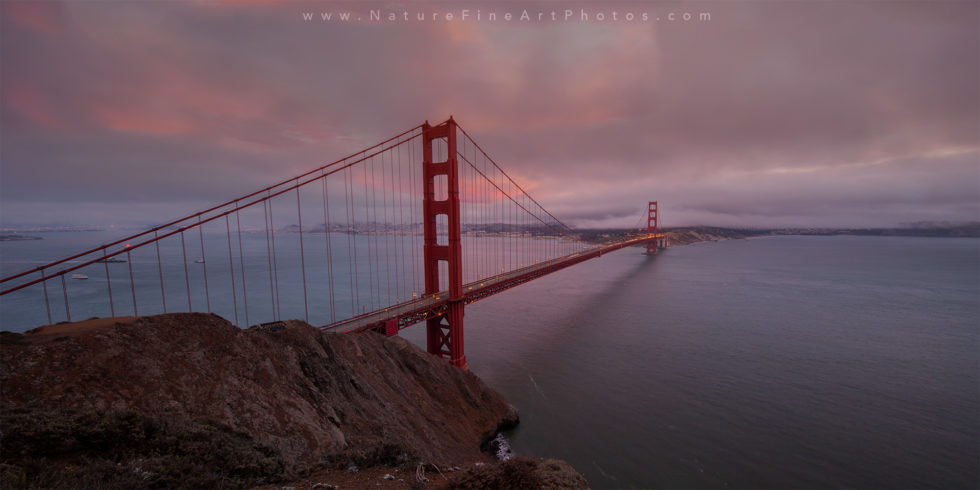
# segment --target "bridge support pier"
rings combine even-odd
[[[430,126],[427,121],[423,126],[423,209],[425,294],[430,295],[439,294],[443,289],[440,283],[440,263],[445,261],[447,274],[448,310],[427,321],[427,352],[445,358],[453,365],[464,369],[468,368],[463,347],[462,261],[457,153],[457,124],[451,116],[446,122],[436,126]],[[447,160],[439,162],[433,161],[433,142],[445,138]],[[445,216],[446,235],[445,242],[441,244],[437,220],[438,216]],[[439,184],[440,195],[446,195],[445,199],[436,200],[437,180]]]
[[[446,359],[453,365],[464,369],[468,368],[463,348],[463,327],[464,305],[463,301],[451,301],[448,305],[448,310],[443,314],[427,320],[427,347],[428,352]]]

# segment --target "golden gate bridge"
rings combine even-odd
[[[426,322],[428,351],[466,369],[462,320],[466,305],[572,265],[627,247],[643,244],[651,256],[670,244],[667,235],[661,232],[658,202],[649,202],[643,215],[647,226],[611,243],[585,242],[580,234],[549,212],[497,164],[452,117],[434,126],[426,122],[354,154],[235,199],[85,251],[40,265],[0,279],[0,298],[44,306],[48,323],[87,316],[193,311],[220,312],[237,324],[282,322],[284,310],[327,331],[352,332],[375,330],[390,336],[411,325]],[[304,227],[304,220],[321,220],[320,225]],[[296,222],[277,231],[277,222]],[[80,285],[91,275],[101,280]]]

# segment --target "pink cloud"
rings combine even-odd
[[[166,116],[159,114],[149,114],[130,109],[96,108],[92,109],[97,120],[107,128],[119,131],[139,132],[143,133],[164,135],[185,134],[189,133],[195,128],[192,124],[180,118]]]
[[[46,94],[36,87],[16,80],[6,80],[2,87],[3,105],[15,111],[40,126],[50,129],[61,129],[65,124],[61,117],[57,114],[56,105]]]
[[[2,3],[0,9],[7,18],[14,23],[44,34],[57,34],[62,30],[63,14],[62,5],[56,2],[40,1],[11,1]]]
[[[243,181],[226,183],[234,189],[308,168],[358,150],[429,118],[432,123],[453,115],[508,172],[532,193],[570,215],[599,220],[619,208],[607,200],[628,200],[630,206],[682,187],[688,192],[669,194],[676,200],[712,204],[706,182],[725,172],[807,168],[921,153],[922,149],[963,146],[976,141],[977,32],[962,4],[872,4],[831,8],[818,3],[768,4],[766,8],[712,1],[689,4],[714,13],[714,20],[705,24],[558,22],[367,21],[367,11],[460,11],[454,4],[426,4],[200,1],[174,2],[38,2],[21,12],[22,2],[4,2],[3,103],[6,119],[5,158],[16,158],[51,173],[79,159],[107,166],[98,174],[138,180],[177,164],[190,176],[204,163],[216,174],[233,173]],[[349,10],[364,18],[347,22],[302,21],[302,11]],[[24,166],[5,165],[7,187],[29,188],[38,178]],[[784,194],[774,187],[757,190],[777,201],[799,195],[807,180],[788,180]],[[166,172],[179,193],[195,186],[178,182],[181,172]],[[468,8],[503,11],[506,3],[467,4]],[[550,4],[529,1],[525,8],[551,10]],[[749,190],[752,178],[725,182]],[[585,9],[607,8],[596,1]],[[922,158],[923,169],[936,159]]]

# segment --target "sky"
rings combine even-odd
[[[574,227],[634,226],[649,200],[659,200],[664,226],[705,225],[744,227],[885,227],[920,221],[975,221],[980,219],[980,4],[974,1],[778,1],[612,2],[564,1],[448,2],[160,1],[0,1],[0,220],[3,227],[19,224],[137,225],[162,222],[236,197],[359,150],[421,123],[454,117],[498,163],[551,212]]]

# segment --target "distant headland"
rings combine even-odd
[[[39,240],[44,239],[41,237],[25,235],[21,235],[16,233],[0,233],[0,241],[20,241]]]
[[[899,227],[885,228],[734,228],[707,226],[668,227],[663,229],[670,235],[671,244],[680,245],[707,241],[713,241],[754,237],[786,235],[815,236],[835,236],[839,235],[872,236],[944,237],[980,237],[980,222],[966,223],[908,223]],[[631,232],[626,230],[595,229],[582,231],[583,238],[589,241],[602,242],[614,241]]]

